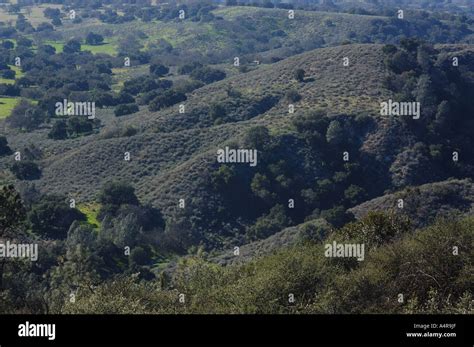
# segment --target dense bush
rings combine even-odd
[[[61,119],[56,121],[48,134],[48,137],[57,140],[76,137],[81,135],[90,134],[94,128],[94,124],[100,122],[97,120],[93,121],[81,116],[79,117],[73,116],[66,119],[67,120]]]
[[[78,40],[74,39],[72,39],[67,42],[66,43],[63,48],[63,52],[71,54],[79,52],[81,49],[81,44]]]
[[[123,204],[138,205],[138,200],[135,194],[135,189],[131,186],[125,183],[117,182],[108,182],[102,189],[99,195],[99,202],[104,205],[112,205],[119,206]]]
[[[178,92],[174,90],[166,90],[160,95],[156,97],[150,102],[149,107],[150,111],[157,111],[163,108],[171,106],[183,101],[187,99],[186,95],[180,92]]]
[[[86,220],[85,216],[75,208],[71,208],[66,198],[52,195],[54,196],[45,196],[39,201],[34,204],[28,214],[28,219],[31,224],[32,230],[35,233],[43,237],[49,238],[60,239],[66,238],[69,228],[74,221],[79,220]]]
[[[36,129],[39,125],[45,121],[46,117],[45,113],[40,109],[31,103],[27,101],[22,99],[13,109],[11,115],[7,119],[7,124],[13,128],[23,129],[29,131]]]
[[[193,63],[185,64],[183,65],[178,68],[178,73],[181,74],[190,74],[195,70],[199,68],[202,68],[203,66],[201,63],[197,62],[191,62]]]
[[[86,44],[93,45],[99,45],[103,43],[104,39],[102,35],[89,32],[85,40]]]
[[[154,75],[154,76],[161,77],[169,73],[169,68],[159,63],[152,63],[149,68],[150,73]]]
[[[122,92],[128,93],[132,95],[137,95],[140,93],[144,93],[157,90],[155,91],[165,90],[171,88],[173,84],[172,81],[161,79],[158,80],[150,76],[141,76],[143,77],[138,77],[124,82],[124,86]]]
[[[68,137],[67,124],[67,122],[63,120],[59,120],[54,123],[54,124],[48,135],[49,138],[58,140],[65,139]]]
[[[36,163],[29,161],[17,161],[10,167],[10,171],[14,174],[17,179],[22,180],[32,180],[39,179],[41,175],[41,171]]]
[[[200,68],[196,68],[190,73],[191,78],[192,78],[207,84],[215,82],[223,79],[226,77],[226,73],[223,71],[216,69],[208,67],[198,67]]]
[[[107,312],[122,313],[132,312],[151,313],[258,313],[262,314],[289,313],[347,314],[376,313],[474,313],[469,278],[465,276],[472,264],[466,245],[472,244],[473,219],[458,222],[437,222],[434,226],[420,231],[414,236],[410,233],[402,233],[400,238],[376,247],[366,247],[365,261],[353,262],[350,267],[341,266],[341,259],[325,257],[324,243],[308,243],[278,251],[274,254],[258,258],[246,264],[223,267],[210,263],[199,257],[190,258],[180,263],[171,286],[165,281],[139,282],[129,278],[116,279],[103,284],[93,292],[84,289],[78,297],[79,302],[73,305],[67,303],[65,309],[70,313],[103,313]],[[180,304],[176,299],[177,293],[186,293],[186,304]],[[451,245],[459,245],[465,252],[460,251],[458,255],[453,255]],[[380,222],[373,224],[369,219],[361,221],[371,229],[375,229]],[[403,293],[406,300],[402,304],[398,300],[398,293]],[[390,219],[384,219],[388,228],[392,228]],[[289,294],[294,294],[294,303],[289,302]],[[111,297],[111,290],[118,295]],[[333,241],[331,235],[327,242]],[[166,299],[174,296],[174,300]]]
[[[258,219],[254,226],[251,227],[248,232],[249,239],[260,239],[265,238],[281,230],[290,223],[286,215],[286,211],[282,205],[277,205],[271,209],[268,214]]]
[[[0,157],[3,156],[7,155],[12,153],[12,151],[8,144],[6,137],[2,136],[0,136]]]
[[[130,114],[135,113],[139,111],[139,109],[138,105],[134,104],[122,104],[118,106],[117,106],[114,111],[115,116],[121,116]]]
[[[18,193],[13,186],[3,186],[0,190],[0,237],[13,236],[19,236],[18,230],[20,226],[26,218],[26,211],[21,197]],[[11,233],[12,235],[8,235]]]
[[[303,69],[296,69],[294,73],[294,77],[297,81],[302,82],[305,80],[305,70]]]
[[[1,73],[1,77],[5,78],[6,79],[15,79],[15,73],[16,75],[15,71],[11,70],[2,70]]]

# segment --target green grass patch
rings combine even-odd
[[[112,68],[113,76],[113,83],[112,87],[113,91],[118,91],[122,88],[125,81],[135,78],[139,76],[147,75],[149,72],[149,64],[145,64],[141,65],[124,68]]]
[[[245,15],[251,13],[252,15],[256,9],[251,7],[237,6],[234,6],[230,7],[225,7],[217,9],[213,11],[212,11],[215,15],[227,17],[227,18],[232,19],[238,16]],[[262,8],[258,8],[259,11]]]
[[[0,97],[0,119],[3,119],[9,116],[10,116],[11,112],[15,106],[16,106],[20,99],[16,98],[4,97]]]
[[[56,53],[61,53],[63,51],[64,43],[51,41],[46,41],[45,40],[44,45],[49,45],[55,48],[56,49]]]
[[[113,56],[117,55],[117,48],[116,44],[108,43],[107,42],[100,45],[89,45],[85,44],[81,45],[81,50],[84,51],[91,51],[91,53],[96,54],[102,53],[103,54],[108,54]]]
[[[16,79],[21,78],[23,75],[23,73],[19,67],[11,65],[9,65],[12,70],[15,71],[16,75],[15,74],[15,79],[11,79],[0,78],[0,84],[14,84]]]
[[[112,91],[117,92],[115,93],[119,93],[122,90],[124,83],[123,81],[119,81],[119,82],[113,84],[112,87]]]
[[[12,70],[16,72],[16,78],[20,78],[24,75],[22,71],[21,72],[21,68],[13,65],[9,65]]]
[[[151,34],[149,34],[149,38],[147,39],[149,42],[153,40],[163,39],[170,43],[173,47],[175,47],[181,42],[184,40],[183,36],[184,36],[182,32],[179,36],[178,33],[178,29],[175,27],[170,26],[167,22],[167,24],[160,27],[155,31]]]
[[[0,78],[0,84],[14,84],[15,80],[11,79]]]
[[[98,54],[100,53],[112,55],[112,56],[117,55],[117,46],[114,44],[106,42],[100,45],[93,45],[81,44],[81,51],[89,51],[93,54]],[[64,43],[60,42],[50,41],[46,41],[45,44],[53,46],[56,50],[56,53],[60,53],[63,52]]]
[[[100,204],[96,203],[87,203],[85,204],[81,204],[78,208],[82,213],[86,215],[87,219],[87,222],[97,228],[100,226],[100,222],[97,218],[100,208]]]

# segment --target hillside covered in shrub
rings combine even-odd
[[[38,260],[0,258],[0,312],[14,313],[472,313],[474,179],[474,17],[463,0],[441,1],[429,6],[419,1],[403,2],[402,14],[396,2],[358,1],[185,1],[180,5],[147,2],[67,0],[38,5],[23,3],[0,6],[0,241],[38,244]],[[335,243],[364,246],[361,259],[332,257],[325,249]],[[220,155],[231,150],[249,151],[246,160],[220,160]],[[393,104],[403,109],[383,109]]]

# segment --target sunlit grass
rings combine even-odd
[[[16,106],[20,99],[16,98],[4,97],[0,97],[0,119],[3,119],[9,116],[10,116],[11,112],[15,106]]]
[[[90,45],[84,44],[81,46],[81,50],[84,51],[89,51],[94,54],[99,54],[99,53],[112,55],[113,56],[117,55],[117,48],[115,44],[109,43],[107,42],[100,45]]]
[[[11,79],[0,78],[0,84],[14,84],[16,79],[17,79],[23,76],[23,73],[19,67],[11,65],[9,65],[12,70],[15,71],[16,75],[15,74],[15,79]]]
[[[108,54],[113,56],[117,55],[117,46],[112,43],[106,42],[100,45],[93,45],[81,44],[81,51],[89,51],[93,54],[100,54],[98,53]],[[44,43],[47,44],[55,48],[56,49],[56,53],[60,53],[63,52],[64,45],[65,44],[61,42],[47,41]]]
[[[87,222],[95,227],[99,227],[100,226],[100,222],[97,218],[100,208],[100,204],[96,203],[85,203],[87,204],[82,204],[78,206],[78,208],[82,213],[86,215],[87,219]]]

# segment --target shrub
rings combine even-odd
[[[203,66],[201,63],[197,62],[193,62],[188,64],[183,65],[178,68],[178,73],[181,74],[191,74],[195,69],[202,68]]]
[[[39,179],[41,175],[41,172],[39,168],[36,163],[29,161],[17,161],[11,166],[10,170],[15,176],[17,179],[24,180],[32,180]]]
[[[30,131],[36,128],[44,121],[46,117],[44,113],[39,108],[32,104],[22,99],[13,109],[10,116],[6,120],[9,125],[13,128],[23,129],[29,131]]]
[[[275,193],[271,192],[271,183],[267,176],[264,175],[259,173],[256,173],[253,178],[251,184],[251,189],[254,194],[263,200],[268,203],[272,202],[276,197]]]
[[[393,213],[389,214],[381,212],[370,211],[365,217],[355,222],[349,223],[340,229],[337,234],[348,240],[356,240],[367,245],[367,247],[373,246],[373,247],[382,245],[402,236],[411,230],[411,222],[405,217],[394,214]]]
[[[218,170],[212,173],[211,182],[214,188],[218,191],[220,191],[226,187],[235,179],[236,175],[236,174],[233,168],[227,165],[221,165]]]
[[[322,211],[320,215],[320,217],[325,219],[331,224],[335,227],[340,227],[349,222],[353,219],[353,215],[351,213],[347,212],[345,208],[342,206],[338,206],[331,209]]]
[[[61,13],[59,9],[49,8],[49,7],[44,10],[43,9],[43,13],[45,17],[51,19],[55,18],[60,17]]]
[[[122,104],[118,106],[117,106],[114,111],[115,116],[121,116],[135,113],[139,111],[139,109],[138,105],[134,104]]]
[[[63,50],[64,53],[71,53],[69,54],[80,52],[81,50],[81,44],[78,40],[74,39],[71,39],[64,45]]]
[[[297,90],[291,89],[293,90],[289,90],[285,95],[285,97],[288,101],[293,102],[297,102],[301,100],[301,96],[298,92]]]
[[[219,118],[222,118],[226,116],[226,108],[224,104],[219,103],[215,103],[211,105],[209,112],[209,114],[213,120],[215,120]]]
[[[207,67],[202,67],[194,70],[192,72],[190,76],[192,78],[207,84],[215,82],[223,79],[226,77],[226,73],[224,71]]]
[[[305,78],[305,70],[303,69],[297,69],[294,73],[294,77],[297,81],[302,82],[304,82]]]
[[[249,228],[248,232],[248,236],[252,239],[262,239],[267,237],[281,230],[289,224],[289,219],[287,218],[285,209],[283,205],[275,205],[269,212],[269,213],[259,218],[253,226]]]
[[[262,150],[268,146],[271,141],[270,133],[267,127],[263,126],[256,126],[251,128],[245,133],[243,141],[246,146],[253,149]]]
[[[8,143],[6,137],[2,136],[0,136],[0,156],[2,156],[7,155],[13,153],[8,145]]]
[[[54,123],[54,124],[51,130],[48,134],[48,138],[54,139],[57,140],[66,139],[68,136],[67,129],[67,125],[65,120],[59,120]]]
[[[115,102],[117,105],[124,104],[131,104],[135,102],[135,100],[133,96],[123,91],[119,93],[119,95],[115,98]]]
[[[150,102],[149,107],[150,111],[157,111],[163,108],[171,106],[178,103],[186,100],[187,99],[186,95],[180,92],[178,92],[174,90],[166,90],[163,94],[156,97]]]
[[[135,194],[135,189],[130,185],[125,183],[117,182],[107,182],[102,189],[99,195],[99,202],[104,205],[112,205],[119,206],[123,204],[137,205],[139,204],[138,199]]]
[[[86,43],[90,45],[99,45],[103,43],[104,39],[101,35],[90,32],[89,32],[87,36],[86,37]]]
[[[13,70],[2,70],[1,72],[1,76],[6,79],[15,79],[16,72]]]
[[[4,41],[3,41],[1,45],[2,45],[2,47],[9,50],[9,49],[13,49],[14,47],[14,43],[12,41],[6,40]]]
[[[62,22],[60,18],[53,18],[51,23],[55,26],[61,26],[62,24]]]
[[[329,224],[323,219],[318,219],[313,221],[306,223],[300,227],[298,236],[300,240],[304,242],[307,241],[319,242],[324,239],[329,233],[331,228]]]
[[[389,44],[386,44],[382,49],[383,53],[389,55],[389,54],[393,54],[397,51],[397,47],[393,45]]]
[[[366,196],[366,193],[364,189],[356,185],[350,185],[344,192],[344,196],[347,202],[350,206],[353,206],[363,201]]]
[[[53,25],[52,25],[48,23],[40,23],[37,28],[37,32],[46,31],[53,31],[54,29]]]
[[[69,228],[74,221],[79,220],[83,221],[87,219],[81,212],[74,208],[71,208],[64,197],[52,195],[54,196],[46,196],[32,206],[31,210],[28,215],[28,219],[30,222],[32,227],[32,231],[39,235],[49,237],[56,239],[62,239],[66,238]]]
[[[4,237],[8,233],[15,230],[24,220],[26,218],[26,214],[22,199],[18,192],[17,192],[13,186],[3,186],[0,190],[0,237]]]
[[[332,120],[334,121],[331,121],[327,129],[326,136],[326,140],[329,144],[334,145],[340,145],[342,144],[347,140],[345,132],[343,127],[340,121],[336,120]]]
[[[67,121],[67,124],[68,136],[77,136],[81,134],[86,134],[92,132],[93,128],[93,123],[85,117],[77,116],[73,116],[75,117],[69,117]]]
[[[153,63],[155,64],[151,64],[149,68],[151,74],[152,74],[158,77],[161,77],[169,73],[169,68],[159,63]]]
[[[130,264],[143,265],[150,263],[151,259],[151,255],[149,249],[145,249],[139,246],[134,248],[133,249],[130,254]]]

